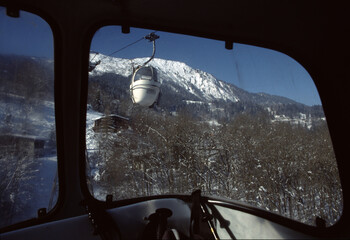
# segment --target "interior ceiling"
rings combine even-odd
[[[301,43],[313,46],[312,42],[317,39],[321,39],[322,31],[325,26],[324,20],[323,7],[319,1],[300,1],[299,4],[294,1],[282,1],[278,0],[270,1],[253,0],[237,1],[225,1],[221,0],[211,1],[187,1],[183,0],[177,1],[173,0],[169,1],[156,0],[152,1],[144,1],[136,0],[126,1],[121,0],[109,1],[105,0],[106,5],[112,5],[116,7],[109,7],[109,18],[122,18],[124,22],[132,26],[149,27],[156,27],[161,30],[175,31],[177,32],[188,33],[225,40],[231,40],[237,42],[249,42],[257,44],[275,44],[277,43],[293,47],[300,45]],[[102,5],[100,9],[93,9],[97,13],[102,10],[100,14],[106,17],[106,10]],[[92,5],[99,1],[91,1]]]
[[[216,39],[257,45],[281,51],[297,59],[308,59],[319,58],[319,54],[322,47],[328,40],[329,21],[335,21],[330,4],[319,0],[297,1],[275,0],[251,0],[237,1],[217,0],[213,1],[199,0],[117,0],[63,0],[59,1],[51,0],[10,0],[11,5],[28,6],[32,9],[45,12],[66,24],[81,29],[87,29],[94,24],[122,24],[128,26],[141,27],[188,34]]]
[[[72,18],[77,17],[91,17],[91,15],[100,16],[106,18],[115,19],[122,18],[131,25],[149,26],[155,26],[164,29],[183,31],[205,35],[209,34],[218,38],[223,38],[228,37],[250,39],[255,41],[259,40],[269,41],[273,41],[279,38],[286,40],[291,40],[291,44],[319,35],[324,23],[325,11],[328,7],[320,1],[296,1],[274,0],[265,1],[261,0],[227,1],[228,0],[203,1],[193,0],[189,1],[183,0],[74,0],[51,1],[47,0],[10,0],[12,5],[20,4],[27,5],[31,2],[39,9],[46,11],[51,8],[51,12],[56,14],[61,13],[67,18],[67,14],[70,13]],[[302,40],[298,33],[303,33]]]

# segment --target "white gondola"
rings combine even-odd
[[[160,83],[158,82],[156,70],[150,66],[146,66],[154,57],[156,49],[155,40],[159,38],[156,34],[152,33],[144,37],[146,39],[153,43],[153,51],[152,55],[149,60],[144,63],[136,68],[133,72],[132,80],[130,86],[130,93],[133,103],[140,104],[138,105],[146,107],[150,107],[158,100],[160,89]]]
[[[109,56],[118,52],[138,42],[143,39],[147,40],[153,44],[153,51],[151,57],[144,63],[133,70],[132,80],[130,86],[130,93],[133,103],[146,107],[151,107],[158,99],[161,85],[158,81],[156,71],[153,67],[145,66],[154,58],[156,50],[155,40],[160,37],[153,32],[140,39],[108,55]],[[106,56],[102,58],[96,62],[91,61],[100,53],[94,52],[95,56],[90,60],[88,71],[91,72],[100,64],[102,59],[106,57]]]
[[[133,103],[135,103],[145,107],[149,107],[153,105],[157,100],[159,95],[160,89],[160,83],[158,82],[156,70],[152,67],[148,66],[146,67],[141,67],[137,68],[133,74],[131,83],[130,88],[130,92]]]

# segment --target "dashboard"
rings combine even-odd
[[[166,217],[165,221],[167,229],[174,229],[177,233],[174,237],[181,239],[190,239],[191,204],[176,198],[164,198],[144,201],[128,205],[107,210],[108,214],[112,217],[117,227],[117,239],[147,239],[147,232],[152,226],[152,216],[160,209],[165,209],[170,210],[171,216]],[[209,200],[207,204],[211,206],[209,211],[213,217],[209,218],[215,230],[215,234],[218,239],[231,239],[230,232],[238,239],[246,238],[253,239],[260,239],[264,238],[271,239],[284,239],[299,238],[308,239],[312,238],[311,236],[295,231],[276,223],[254,215],[222,206],[221,202],[213,200]],[[93,233],[94,229],[87,214],[80,216],[43,224],[6,233],[1,235],[1,239],[5,240],[16,239],[86,239],[101,239],[98,235]],[[202,238],[209,239],[215,239],[214,235],[210,236],[207,223],[207,219],[202,218],[201,228]],[[222,224],[223,219],[227,224]]]

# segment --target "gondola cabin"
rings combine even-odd
[[[160,83],[158,82],[157,75],[155,68],[149,66],[137,68],[134,72],[132,77],[132,81],[130,87],[130,91],[131,97],[133,102],[142,106],[149,107],[153,105],[157,100],[159,95],[160,89]]]

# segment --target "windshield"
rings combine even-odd
[[[135,81],[140,80],[150,80],[157,81],[157,78],[156,71],[150,67],[143,67],[141,68],[135,72]]]
[[[122,34],[119,26],[102,27],[95,35],[91,43],[90,65],[97,65],[89,74],[88,103],[86,126],[87,179],[91,194],[97,199],[104,200],[109,193],[116,200],[163,194],[189,194],[196,189],[201,189],[203,195],[218,196],[247,203],[314,226],[316,217],[324,219],[328,225],[333,225],[342,213],[342,195],[334,153],[321,103],[316,89],[311,78],[305,69],[287,55],[267,49],[241,44],[234,44],[234,50],[225,50],[223,42],[156,31],[160,38],[156,40],[157,52],[153,60],[147,64],[156,69],[159,86],[150,87],[146,84],[133,93],[130,87],[133,69],[147,61],[152,53],[152,44],[147,41],[137,41],[152,31],[133,28],[129,35]],[[150,94],[156,99],[150,107],[142,107],[131,100],[131,94],[150,99]]]
[[[53,49],[53,38],[51,30],[48,24],[38,16],[21,10],[18,18],[8,17],[4,7],[0,7],[0,217],[0,228],[37,217],[39,212],[44,214],[55,206],[58,195],[58,186],[54,97],[54,72]]]

